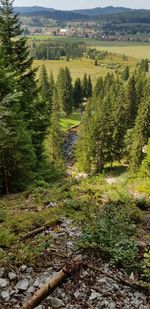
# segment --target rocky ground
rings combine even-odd
[[[99,258],[87,254],[84,257],[88,264],[93,265],[105,271],[110,273],[114,276],[114,280],[108,277],[86,267],[81,268],[78,272],[68,279],[61,285],[45,300],[36,308],[41,309],[63,308],[70,309],[95,309],[97,308],[118,309],[122,308],[127,309],[135,308],[140,309],[149,309],[148,301],[148,297],[142,293],[119,283],[115,279],[116,275],[125,276],[124,271],[120,270],[112,269],[110,265]],[[51,233],[53,240],[53,244],[50,249],[53,254],[50,265],[46,268],[44,267],[37,270],[23,265],[18,269],[9,270],[2,268],[0,270],[0,309],[11,309],[20,308],[22,303],[26,300],[51,277],[58,271],[59,271],[71,255],[76,255],[75,248],[75,242],[80,234],[79,229],[75,227],[71,221],[64,218],[59,228],[59,229],[53,231],[50,229],[42,233]]]

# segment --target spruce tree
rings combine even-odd
[[[124,70],[121,75],[121,78],[125,81],[127,81],[129,77],[129,66],[126,66],[124,69]]]
[[[17,77],[15,72],[8,72],[3,66],[2,61],[0,61],[0,89],[2,89],[0,96],[0,194],[15,192],[23,189],[32,182],[34,177],[35,157],[34,150],[30,134],[25,125],[22,115],[19,110],[20,106],[19,102],[22,98],[22,93],[17,91],[15,87],[16,79]]]
[[[82,94],[82,89],[81,82],[80,78],[77,78],[75,81],[73,92],[74,94],[74,106],[75,108],[79,108],[81,105],[83,99]]]
[[[128,118],[128,124],[130,128],[133,127],[137,113],[137,107],[138,109],[137,102],[136,85],[134,76],[132,76],[129,80],[127,88],[127,102]]]
[[[87,85],[87,98],[90,98],[92,95],[92,91],[93,89],[90,75],[88,76]]]
[[[134,171],[136,171],[139,169],[143,159],[144,155],[143,148],[147,143],[150,136],[150,120],[149,122],[150,116],[150,100],[149,98],[145,98],[141,103],[139,107],[138,112],[136,119],[135,124],[133,131],[132,138],[132,142],[130,156],[130,169]]]
[[[83,98],[88,98],[88,80],[87,75],[85,72],[82,82],[82,90]]]
[[[63,69],[62,67],[60,70],[57,79],[57,89],[58,93],[59,103],[60,110],[64,111],[67,114],[65,115],[69,115],[72,111],[73,105],[73,90],[71,77],[69,69],[67,67]]]

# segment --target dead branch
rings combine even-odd
[[[46,229],[50,228],[54,229],[56,226],[61,224],[62,222],[61,220],[57,220],[56,222],[52,224],[49,222],[47,222],[42,226],[31,231],[30,231],[27,233],[21,236],[21,240],[25,240],[29,238],[33,237],[38,234],[46,230]]]
[[[66,277],[67,277],[72,273],[79,269],[79,268],[82,264],[82,255],[78,255],[77,257],[72,260],[57,273],[44,284],[41,288],[37,290],[29,300],[22,305],[21,309],[30,309],[34,308],[40,304],[42,300],[43,300],[59,285],[63,282]]]
[[[88,268],[92,270],[100,273],[107,277],[108,277],[124,285],[128,286],[132,288],[143,292],[147,294],[149,294],[150,290],[150,286],[141,282],[133,280],[124,279],[123,277],[116,275],[115,276],[112,274],[102,270],[101,268],[100,270],[100,268],[89,265],[88,266],[85,262],[84,265]]]

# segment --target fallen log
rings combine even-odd
[[[90,269],[94,271],[98,272],[104,275],[105,276],[110,278],[117,282],[130,287],[133,289],[135,289],[145,293],[149,295],[150,290],[150,286],[141,282],[133,280],[129,280],[117,275],[115,276],[112,274],[102,270],[101,268],[100,270],[100,268],[89,265],[88,266],[85,262],[84,265],[85,266]]]
[[[33,294],[33,296],[22,305],[21,309],[30,309],[34,308],[40,304],[42,300],[44,300],[59,284],[63,282],[66,277],[67,277],[72,273],[79,269],[82,264],[82,255],[79,255],[73,259],[69,262],[68,262],[66,266],[65,266],[51,278],[39,289]]]
[[[35,236],[40,233],[46,230],[46,229],[50,228],[54,229],[56,226],[61,224],[62,222],[61,220],[57,220],[56,222],[52,224],[49,222],[46,223],[42,226],[33,230],[28,232],[25,234],[21,236],[21,240],[25,240],[34,236]]]

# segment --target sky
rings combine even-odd
[[[15,6],[32,6],[36,5],[46,7],[64,10],[88,8],[100,7],[111,6],[120,6],[134,8],[141,8],[150,9],[150,0],[101,0],[76,0],[74,1],[70,0],[15,0],[14,3]]]

